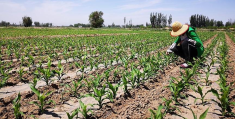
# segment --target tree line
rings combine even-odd
[[[203,15],[195,14],[196,15],[191,15],[190,20],[189,18],[190,22],[190,25],[196,27],[209,27],[207,28],[214,27],[225,27],[223,26],[228,27],[235,27],[235,21],[232,21],[231,19],[226,22],[224,26],[223,21],[217,21],[213,19],[209,19],[209,17]]]
[[[152,12],[154,13],[150,13],[150,21],[152,28],[162,28],[167,26],[167,22],[168,23],[169,27],[172,22],[172,15],[169,16],[168,21],[167,19],[167,15],[165,15],[162,13],[156,13]],[[147,22],[146,25],[147,27]]]
[[[205,27],[209,28],[222,27],[235,27],[235,21],[231,19],[229,19],[224,25],[222,21],[217,21],[213,19],[209,19],[209,17],[203,15],[195,14],[196,15],[191,15],[189,19],[190,23],[191,26],[198,27]],[[150,23],[146,22],[146,27],[155,28],[163,28],[170,25],[172,22],[172,17],[171,13],[167,19],[167,15],[163,14],[164,13],[151,12],[150,15]],[[69,26],[74,27],[93,27],[95,28],[106,27],[104,24],[104,20],[102,17],[104,13],[101,11],[93,11],[89,16],[89,24],[85,24],[79,23],[72,25]],[[144,27],[144,25],[143,24],[137,25],[133,25],[132,23],[132,19],[127,22],[126,17],[124,17],[124,25],[115,25],[113,22],[112,25],[108,25],[107,27],[111,27],[118,28],[118,27],[129,28]],[[22,25],[26,27],[31,27],[33,23],[32,18],[27,16],[23,16],[25,17],[22,17]],[[35,21],[34,24],[34,26],[39,27],[52,27],[52,23],[41,23],[37,21]],[[3,21],[1,23],[0,21],[0,26],[18,26],[15,24],[10,24],[9,22]]]
[[[35,21],[34,23],[35,27],[52,27],[52,23],[42,23]]]

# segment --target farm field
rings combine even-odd
[[[48,118],[52,119],[63,118],[106,118],[110,119],[115,118],[165,118],[169,119],[194,118],[194,113],[198,117],[204,117],[207,119],[234,118],[235,109],[234,103],[235,89],[235,78],[234,74],[235,70],[235,33],[231,32],[203,31],[196,31],[205,46],[205,51],[202,58],[196,60],[192,68],[186,69],[180,69],[178,65],[185,61],[173,54],[166,55],[165,51],[173,42],[176,38],[170,36],[170,31],[163,30],[103,29],[54,29],[0,28],[0,45],[1,49],[0,54],[0,118],[35,118],[44,119]]]

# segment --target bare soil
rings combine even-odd
[[[228,62],[229,70],[227,73],[227,82],[228,84],[233,83],[230,88],[231,89],[230,96],[230,100],[231,102],[235,102],[235,84],[232,82],[235,82],[235,61],[234,63],[235,59],[234,61],[235,57],[235,44],[230,38],[227,34],[225,34],[226,38],[226,41],[229,47],[228,55],[229,55],[228,59],[229,63]],[[232,106],[232,112],[235,113],[235,106]],[[226,117],[226,119],[235,119],[235,117]]]
[[[180,76],[180,70],[177,65],[184,62],[181,59],[180,61],[170,65],[164,69],[164,71],[158,73],[156,77],[145,83],[138,88],[130,90],[130,96],[122,95],[114,100],[115,103],[107,103],[101,110],[95,111],[95,118],[146,118],[150,117],[150,113],[147,109],[156,109],[161,102],[162,104],[161,97],[169,97],[170,91],[165,87],[168,83],[169,79],[173,76],[175,77]],[[56,107],[60,107],[64,102],[71,100],[71,96],[69,93],[65,93],[62,101],[61,96],[61,92],[64,87],[60,85],[61,81],[57,83],[54,83],[50,86],[45,86],[38,88],[42,92],[49,91],[53,92],[50,98],[56,102]],[[21,111],[25,113],[25,115],[36,115],[38,118],[39,110],[37,106],[27,103],[37,99],[37,96],[31,91],[21,93],[22,96],[21,103],[22,106]],[[12,106],[12,101],[16,96],[16,94],[3,98],[0,98],[0,114],[2,119],[10,118],[14,118]],[[101,69],[97,71],[93,71],[86,75],[85,77],[92,74],[102,74],[107,69]],[[61,83],[67,84],[71,83],[71,79],[69,77]],[[212,38],[205,42],[206,47],[208,43],[210,43],[213,38]],[[46,106],[49,108],[53,108],[55,106],[52,104]],[[85,92],[87,91],[84,87],[80,92]],[[114,78],[113,73],[111,73],[110,79]],[[52,115],[58,115],[54,113],[46,112]],[[75,80],[79,78],[80,77],[75,77]],[[19,82],[14,83],[18,84]],[[29,76],[24,76],[27,77]]]
[[[179,66],[175,65],[172,65],[159,74],[158,78],[155,79],[149,82],[144,83],[140,88],[134,89],[130,91],[131,96],[128,96],[130,97],[124,95],[119,98],[117,98],[114,102],[109,104],[104,108],[95,112],[95,118],[110,119],[116,118],[121,119],[137,119],[149,118],[151,114],[150,113],[149,109],[153,109],[156,110],[159,105],[163,102],[162,99],[164,97],[168,99],[171,95],[171,94],[170,90],[165,87],[169,84],[169,80],[173,77],[180,77],[180,70]],[[216,35],[204,42],[204,46],[207,47],[208,45],[217,35]],[[184,111],[183,113],[185,117],[192,117],[192,114],[187,111]],[[166,118],[172,119],[173,118],[180,118],[180,116],[175,116],[173,117],[168,115]],[[186,104],[193,103],[194,103],[194,98],[190,98],[191,101]],[[176,62],[176,64],[184,63],[183,62],[181,58],[180,62]],[[200,108],[194,107],[194,108],[198,110],[202,109],[202,105]],[[218,77],[215,77],[217,78],[211,76],[212,79],[218,79]],[[206,109],[204,106],[202,111],[206,111],[204,109]],[[202,110],[197,112],[197,113],[201,113]],[[212,108],[209,112],[213,112]],[[186,110],[182,108],[184,106],[182,106],[181,109]],[[213,96],[212,94],[209,96]]]

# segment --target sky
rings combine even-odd
[[[224,25],[229,19],[235,20],[235,0],[0,0],[0,21],[5,21],[18,24],[22,22],[22,17],[25,16],[31,17],[33,22],[37,21],[41,23],[51,23],[55,26],[64,26],[73,25],[77,23],[89,24],[89,16],[92,12],[97,11],[102,11],[103,13],[104,24],[107,26],[113,23],[116,25],[124,25],[124,16],[127,22],[131,20],[133,25],[147,24],[146,22],[150,23],[150,13],[161,13],[168,16],[172,15],[172,22],[177,21],[181,22],[182,24],[189,23],[189,19],[191,15],[200,14],[209,17],[209,19],[213,19],[219,21],[223,21]]]

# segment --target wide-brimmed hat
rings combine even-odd
[[[183,25],[179,22],[177,21],[173,23],[172,26],[172,30],[170,34],[171,34],[171,36],[175,37],[185,33],[189,28],[189,26],[187,25]]]

